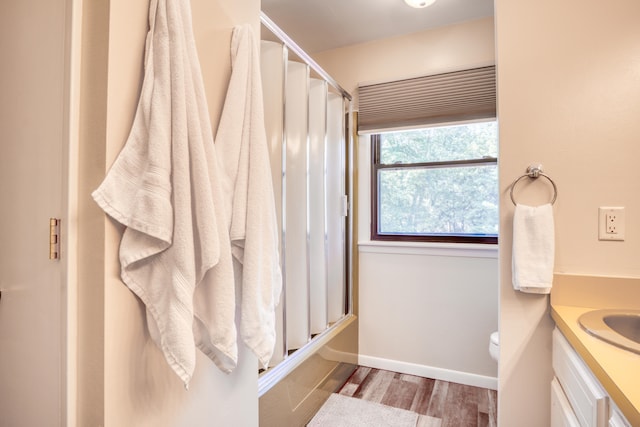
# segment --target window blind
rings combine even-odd
[[[496,117],[496,85],[495,66],[482,67],[376,84],[359,86],[359,113],[358,132],[369,132],[402,127],[419,126],[441,123]]]

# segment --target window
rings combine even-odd
[[[498,221],[497,124],[494,120],[376,134],[372,136],[372,240],[419,241],[474,243],[498,243]]]

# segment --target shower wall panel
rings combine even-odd
[[[283,154],[284,102],[284,85],[286,74],[283,65],[287,61],[288,51],[282,44],[270,41],[261,41],[261,72],[263,83],[264,114],[266,134],[269,147],[271,168],[279,236],[283,236],[283,211],[282,207],[283,181]],[[276,309],[276,342],[273,356],[270,362],[270,366],[275,366],[284,359],[285,352],[284,307],[285,292],[283,292],[279,303]],[[280,238],[279,244],[280,260],[285,260]]]
[[[346,197],[344,172],[345,168],[345,110],[343,97],[334,93],[328,93],[327,126],[326,170],[327,184],[326,182],[327,247],[328,309],[328,320],[330,324],[336,322],[346,314],[345,302],[346,288],[345,265],[345,253],[346,249],[345,234]]]
[[[310,79],[309,106],[309,197],[310,277],[310,308],[311,334],[317,334],[325,330],[328,324],[327,315],[327,272],[325,215],[326,217],[325,200],[326,196],[325,187],[326,172],[325,163],[325,145],[327,125],[327,84],[324,80]]]
[[[286,210],[285,219],[285,277],[286,305],[285,310],[287,346],[289,350],[298,349],[308,342],[310,337],[309,324],[309,284],[308,226],[307,182],[308,166],[308,112],[309,68],[306,64],[288,60],[285,96],[285,145],[286,149],[284,174],[285,186],[284,194]]]

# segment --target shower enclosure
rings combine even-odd
[[[265,118],[280,235],[280,253],[283,275],[283,295],[277,310],[277,336],[275,352],[270,365],[259,377],[260,425],[304,425],[328,396],[348,378],[357,364],[357,324],[352,308],[351,232],[353,215],[350,211],[352,140],[351,96],[342,88],[266,16],[262,14],[261,68],[265,108]]]

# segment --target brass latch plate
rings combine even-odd
[[[60,258],[60,250],[59,252],[60,244],[59,230],[60,226],[60,219],[54,218],[50,218],[49,228],[50,232],[49,239],[49,259],[56,260]]]

